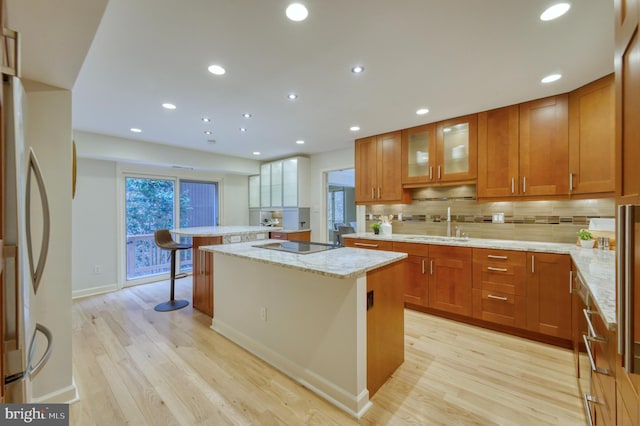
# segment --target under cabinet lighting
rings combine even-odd
[[[571,5],[566,2],[562,2],[553,5],[547,8],[540,16],[540,20],[545,21],[549,21],[557,18],[563,15],[570,9]]]

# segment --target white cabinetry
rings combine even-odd
[[[260,190],[261,192],[260,183],[260,175],[252,175],[254,176],[249,176],[248,180],[249,184],[249,208],[261,208],[260,201]]]
[[[309,194],[309,162],[308,158],[302,157],[293,157],[268,163],[261,165],[260,184],[260,190],[261,198],[260,207],[265,208],[310,207]]]

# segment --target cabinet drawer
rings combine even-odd
[[[498,264],[491,262],[473,262],[473,287],[479,289],[517,295],[526,296],[526,274],[525,265]]]
[[[274,231],[270,232],[270,238],[273,239],[287,240],[288,239],[288,235],[287,233],[279,232],[272,232]]]
[[[526,298],[523,296],[503,293],[473,288],[473,316],[478,319],[504,325],[521,328],[524,328],[526,324],[525,310]]]
[[[592,382],[591,386],[593,395],[597,402],[592,406],[595,413],[595,424],[600,425],[616,425],[616,399],[616,389],[615,378],[611,376],[597,374],[593,373],[591,378]]]
[[[397,242],[393,242],[393,251],[406,253],[410,255],[420,256],[424,257],[428,257],[429,253],[429,245],[425,244],[413,243]]]
[[[498,265],[520,265],[524,267],[526,264],[526,253],[522,251],[501,250],[495,249],[489,249],[473,248],[473,258],[474,262],[487,262]]]
[[[389,251],[393,251],[393,243],[390,241],[386,241],[371,239],[363,239],[345,238],[344,243],[346,247],[351,247],[367,249],[373,249]]]

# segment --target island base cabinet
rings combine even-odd
[[[213,254],[199,249],[203,246],[222,244],[222,237],[219,236],[215,237],[193,237],[193,307],[213,318]]]
[[[378,390],[404,361],[404,282],[405,260],[371,271],[367,273],[367,388],[369,392],[369,397],[373,396]]]

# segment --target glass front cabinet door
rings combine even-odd
[[[436,160],[436,149],[435,124],[428,124],[402,130],[402,184],[415,184],[435,182],[434,168],[434,164]]]
[[[437,124],[437,165],[434,172],[436,178],[438,182],[464,181],[476,179],[477,175],[477,114],[461,117],[444,121]]]
[[[260,170],[260,207],[265,208],[271,207],[271,166],[268,162],[267,164],[262,164]]]

